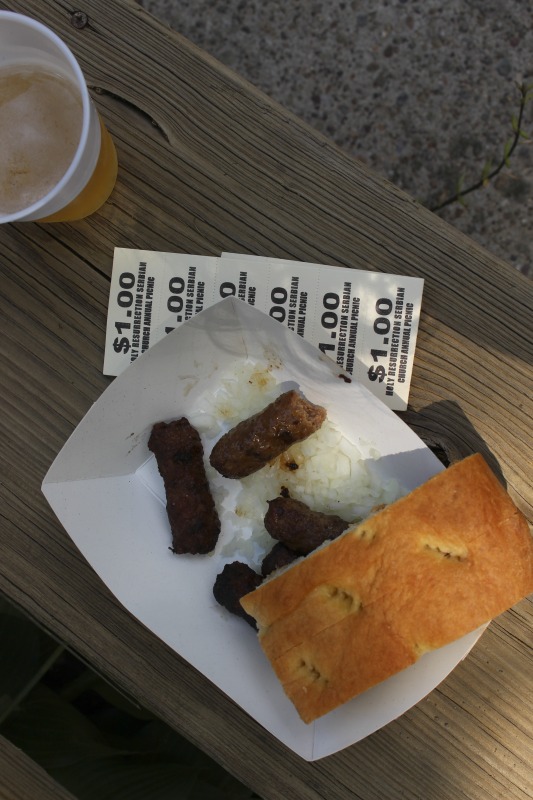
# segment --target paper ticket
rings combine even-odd
[[[176,327],[211,305],[231,294],[258,308],[313,344],[392,409],[401,410],[407,406],[423,289],[423,279],[280,259],[225,253],[220,257],[179,254],[115,248],[107,323],[104,374],[116,376],[151,346]]]

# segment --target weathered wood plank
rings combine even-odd
[[[212,59],[125,0],[86,0],[89,25],[80,31],[69,24],[70,6],[62,0],[10,0],[9,7],[41,18],[61,33],[80,58],[98,106],[117,142],[120,164],[118,183],[110,201],[94,218],[71,225],[14,224],[0,229],[1,396],[1,547],[0,588],[108,677],[202,747],[264,798],[343,799],[398,798],[522,800],[533,795],[533,780],[528,760],[533,743],[533,698],[530,689],[532,608],[529,600],[493,623],[473,652],[435,692],[399,720],[359,744],[316,764],[305,764],[278,743],[124,611],[90,569],[52,515],[40,492],[41,479],[64,441],[110,381],[101,374],[113,246],[212,254],[232,250],[418,275],[427,280],[409,411],[402,415],[427,441],[440,443],[453,457],[481,448],[506,480],[512,495],[532,520],[531,454],[532,380],[531,318],[533,284],[346,155]]]
[[[102,251],[102,268],[108,272],[111,249],[116,245],[215,253],[224,248],[291,256],[300,259],[414,274],[426,278],[424,309],[411,406],[417,413],[446,395],[453,402],[439,408],[440,429],[436,431],[446,446],[464,453],[478,445],[498,459],[514,499],[531,515],[532,502],[527,472],[530,405],[521,401],[531,395],[531,345],[527,315],[531,301],[531,286],[523,277],[488,254],[283,111],[230,72],[152,20],[138,7],[128,14],[121,4],[87,3],[90,25],[80,31],[73,28],[61,3],[47,10],[47,18],[59,29],[78,54],[103,113],[118,141],[121,165],[119,185],[110,206],[87,225]],[[506,436],[499,436],[492,422],[506,417]],[[39,3],[22,2],[20,7],[41,14]],[[61,233],[62,243],[76,253],[81,251]],[[465,431],[465,416],[477,432]],[[509,441],[513,441],[516,454],[509,454]]]
[[[58,783],[31,759],[7,740],[0,736],[0,800],[75,800],[74,796]]]

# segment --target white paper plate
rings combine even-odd
[[[260,648],[252,628],[217,605],[211,589],[223,563],[219,554],[230,534],[224,527],[215,553],[209,556],[176,556],[169,549],[169,529],[161,478],[147,444],[152,424],[197,412],[202,400],[218,389],[220,378],[241,358],[274,365],[276,379],[294,381],[311,401],[326,406],[328,414],[355,443],[362,437],[382,454],[375,465],[384,479],[394,477],[409,491],[443,468],[433,454],[397,416],[360,385],[339,380],[339,368],[310,344],[263,313],[234,298],[227,298],[191,319],[144,354],[109,386],[78,426],[53,463],[43,483],[43,492],[55,513],[84,556],[124,607],[235,701],[271,733],[307,761],[321,758],[360,740],[405,712],[437,686],[469,651],[481,633],[477,631],[445,647],[423,656],[416,664],[312,724],[304,725],[284,693]]]

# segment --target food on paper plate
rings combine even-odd
[[[239,480],[225,479],[208,462],[207,471],[224,532],[219,553],[224,560],[243,560],[259,572],[263,560],[274,543],[263,525],[270,500],[286,490],[292,498],[302,501],[314,510],[342,517],[348,525],[366,517],[379,503],[390,503],[406,492],[398,477],[384,476],[379,466],[381,454],[374,444],[360,434],[353,440],[347,437],[328,410],[328,416],[316,431],[302,441],[294,444],[259,470]],[[215,440],[242,421],[261,411],[287,389],[275,378],[276,363],[251,361],[239,362],[219,377],[216,391],[206,393],[189,413],[189,420],[208,441]]]
[[[242,618],[255,628],[256,626],[255,620],[245,612],[240,603],[240,598],[254,589],[262,583],[262,577],[246,564],[236,561],[225,565],[222,572],[218,574],[213,587],[213,594],[218,603],[232,613]]]
[[[172,551],[179,554],[206,554],[214,549],[220,533],[221,526],[206,474],[203,456],[203,448],[199,434],[186,418],[182,418],[169,423],[159,422],[153,426],[147,446],[155,455],[159,471],[163,479],[166,496],[166,506],[172,534]]]
[[[479,453],[454,464],[411,492],[270,579],[242,598],[241,605],[257,622],[259,641],[282,685],[304,722],[309,723],[412,664],[424,653],[454,641],[502,613],[533,590],[533,541],[526,521]]]
[[[299,555],[307,555],[327,540],[334,539],[350,526],[348,522],[337,515],[314,511],[302,502],[286,496],[281,495],[272,500],[268,501],[268,510],[264,520],[265,528],[272,537],[284,544],[290,550]]]
[[[242,478],[256,472],[288,449],[293,444],[304,440],[320,428],[326,417],[325,409],[308,401],[304,396],[295,390],[291,390],[282,394],[274,401],[261,411],[239,423],[220,438],[211,451],[210,464],[222,475],[227,478]]]
[[[273,572],[287,566],[298,558],[299,558],[298,554],[291,550],[284,544],[278,541],[264,557],[261,563],[261,574],[264,578]]]
[[[260,575],[242,562],[236,561],[227,565],[217,577],[214,589],[214,595],[218,602],[231,612],[245,618],[255,626],[255,621],[245,613],[239,601],[246,594],[259,586],[263,579],[274,571],[282,569],[303,555],[307,555],[326,541],[337,537],[350,526],[346,521],[335,515],[312,511],[307,505],[300,501],[294,500],[284,491],[282,495],[269,502],[269,508],[265,517],[265,528],[272,537],[278,540],[262,561]]]

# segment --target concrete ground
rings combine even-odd
[[[463,191],[497,165],[513,135],[513,119],[518,116],[520,101],[519,84],[532,84],[532,100],[525,106],[522,129],[533,137],[533,3],[525,0],[325,0],[138,0],[145,8],[245,78],[428,207],[434,209],[461,186]],[[521,137],[505,168],[485,186],[437,213],[533,279],[533,140]]]

